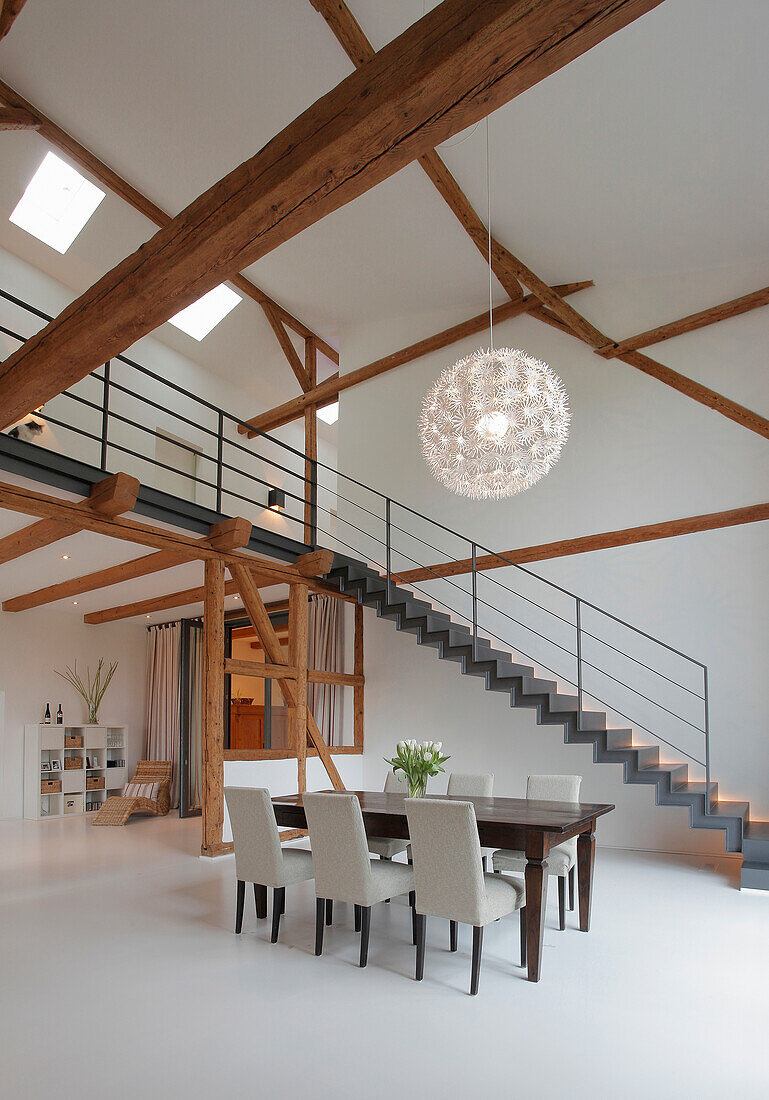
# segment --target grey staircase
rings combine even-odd
[[[688,806],[691,828],[723,831],[726,852],[744,854],[741,886],[769,890],[769,822],[751,823],[749,803],[719,801],[717,783],[710,783],[710,806],[706,806],[706,782],[690,780],[687,763],[661,763],[657,746],[635,746],[631,728],[609,728],[606,713],[584,709],[580,721],[578,696],[559,692],[556,681],[540,677],[533,666],[518,662],[512,654],[493,648],[489,641],[478,638],[474,648],[472,630],[391,580],[389,588],[387,578],[359,561],[338,555],[327,579],[361,604],[375,608],[378,616],[393,620],[397,629],[415,635],[417,643],[437,649],[439,659],[456,662],[462,674],[483,679],[486,690],[509,693],[511,706],[535,709],[539,725],[563,725],[566,744],[592,744],[595,763],[622,763],[625,783],[653,785],[657,805]]]

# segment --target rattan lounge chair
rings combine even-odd
[[[108,798],[93,819],[92,825],[124,825],[132,814],[143,813],[158,816],[167,815],[170,809],[170,788],[172,772],[172,764],[168,761],[139,761],[131,783],[160,782],[157,799],[138,797],[115,796]]]

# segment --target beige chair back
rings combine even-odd
[[[268,790],[261,788],[225,787],[224,792],[232,828],[237,879],[273,887],[284,886],[283,856],[271,798]]]
[[[451,773],[448,780],[447,793],[452,796],[467,797],[491,797],[493,793],[494,774],[473,774]]]
[[[387,775],[384,786],[384,793],[407,793],[408,787],[404,776],[398,774],[391,770]]]
[[[472,803],[431,798],[427,799],[406,799],[405,804],[410,834],[416,894],[416,910],[421,914],[456,920],[473,925],[485,923],[486,893],[475,810]]]
[[[575,803],[579,802],[582,777],[577,775],[529,775],[527,783],[526,798],[536,800]],[[569,854],[572,865],[577,861],[577,838],[574,837],[557,846]]]
[[[315,792],[302,795],[313,855],[316,890],[317,897],[366,905],[371,882],[371,864],[364,824],[359,801],[355,794],[346,792],[324,793]]]

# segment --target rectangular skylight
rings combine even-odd
[[[333,403],[317,409],[317,416],[331,426],[337,422],[339,414],[339,402],[337,401]]]
[[[168,320],[170,323],[199,342],[229,314],[243,298],[224,284],[221,284]]]
[[[49,151],[44,159],[12,213],[9,220],[59,252],[64,254],[104,198],[106,193],[94,185],[68,164]]]

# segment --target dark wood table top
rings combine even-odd
[[[568,833],[573,834],[597,818],[610,812],[615,808],[613,804],[598,804],[570,803],[501,797],[475,797],[440,795],[427,795],[433,798],[472,802],[475,808],[478,825],[491,827],[504,825],[556,834]],[[405,817],[405,795],[397,793],[358,791],[348,791],[358,797],[363,814]],[[274,797],[272,801],[277,806],[298,808],[302,806],[301,793]]]

